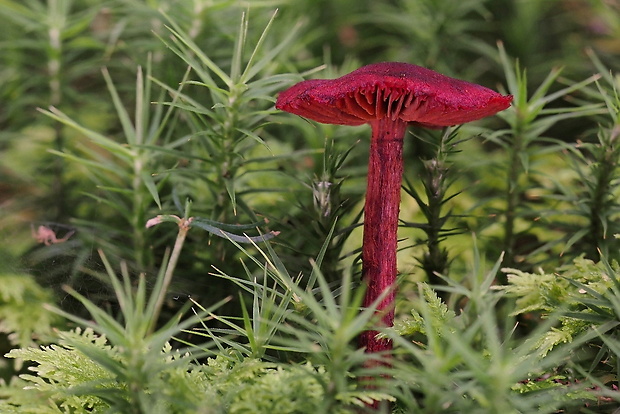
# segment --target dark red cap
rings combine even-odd
[[[505,96],[479,85],[448,77],[428,69],[407,63],[393,62],[384,62],[364,66],[338,79],[328,80],[309,80],[303,81],[282,92],[277,99],[276,108],[323,123],[346,125],[359,125],[384,118],[398,119],[428,128],[439,128],[466,123],[492,115],[509,107],[512,100],[512,95]]]

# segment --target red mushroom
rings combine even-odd
[[[456,125],[480,119],[492,115],[509,107],[513,96],[504,96],[482,86],[448,77],[428,69],[407,63],[383,62],[362,67],[340,78],[331,80],[308,80],[300,82],[280,94],[275,108],[323,123],[345,125],[359,125],[370,123],[372,130],[364,218],[364,231],[362,253],[363,277],[368,286],[363,306],[370,306],[389,288],[389,292],[378,306],[384,326],[393,326],[396,273],[397,232],[403,164],[402,156],[403,140],[408,125],[420,126],[433,129]],[[365,347],[367,352],[387,351],[391,349],[391,340],[376,338],[377,331],[365,331],[360,338],[360,346]]]

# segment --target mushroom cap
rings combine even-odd
[[[323,123],[345,125],[359,125],[386,118],[398,119],[427,128],[439,128],[466,123],[492,115],[509,107],[512,100],[512,95],[505,96],[479,85],[445,76],[426,68],[411,64],[396,62],[383,62],[365,66],[337,79],[329,80],[305,80],[280,93],[275,108]]]

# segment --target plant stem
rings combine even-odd
[[[178,224],[179,228],[178,234],[169,260],[166,269],[161,289],[159,292],[154,309],[151,325],[149,332],[153,332],[156,326],[165,298],[166,293],[170,284],[187,234],[190,228],[192,219],[191,217],[187,219],[181,218]]]
[[[48,7],[47,11],[49,18],[49,24],[47,33],[49,42],[47,49],[47,54],[48,85],[50,93],[49,106],[59,106],[62,101],[61,79],[63,74],[62,69],[62,57],[63,49],[62,36],[67,17],[64,12],[63,5],[56,0],[50,0],[47,5]],[[54,174],[52,185],[52,191],[55,196],[56,220],[63,221],[68,213],[67,210],[66,197],[64,185],[64,159],[58,156],[53,165]],[[60,125],[55,125],[55,150],[62,152],[64,149],[64,141],[62,133],[62,129]]]
[[[510,151],[509,169],[506,184],[506,206],[504,228],[504,264],[509,267],[514,266],[515,254],[515,222],[522,192],[519,185],[519,181],[523,173],[522,158],[526,149],[525,139],[522,125],[520,122],[516,125]],[[507,280],[504,274],[499,274],[498,281],[502,284],[506,284]]]
[[[372,130],[364,220],[364,230],[362,254],[363,266],[363,277],[368,286],[363,304],[366,307],[371,306],[380,296],[385,295],[376,308],[382,314],[382,326],[392,326],[394,318],[395,285],[397,270],[397,234],[403,164],[402,155],[404,135],[408,124],[400,120],[383,119],[371,123]],[[390,340],[376,338],[377,331],[364,331],[360,337],[360,346],[366,348],[366,352],[390,351],[392,345]],[[389,289],[390,293],[383,293]]]
[[[590,191],[589,197],[587,197],[590,209],[589,224],[590,231],[585,239],[586,243],[582,250],[588,259],[599,260],[603,257],[608,257],[610,249],[608,224],[613,214],[613,207],[614,203],[609,201],[614,199],[614,189],[617,176],[619,148],[617,144],[617,139],[620,135],[620,128],[616,125],[608,136],[601,137],[594,153],[594,162],[592,166],[592,172],[594,176],[594,184]]]
[[[444,164],[443,141],[435,158],[424,162],[425,170],[424,175],[426,198],[427,196],[427,206],[424,210],[428,226],[425,231],[427,235],[427,239],[426,244],[429,250],[424,255],[421,261],[423,268],[427,275],[429,281],[433,284],[442,285],[447,284],[436,274],[444,274],[447,267],[448,259],[446,250],[441,247],[442,233],[446,217],[442,215],[442,208],[445,202],[445,195],[447,186],[446,181],[448,168]]]

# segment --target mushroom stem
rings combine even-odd
[[[395,289],[397,269],[397,235],[403,165],[403,140],[408,123],[399,119],[393,120],[388,117],[370,122],[372,128],[364,218],[364,229],[362,253],[363,269],[363,277],[367,285],[366,295],[363,303],[365,307],[370,306],[383,294],[386,289],[390,290],[377,306],[377,311],[382,315],[382,326],[393,326]],[[366,348],[366,352],[384,352],[392,349],[391,340],[377,338],[378,331],[366,331],[361,334],[359,341],[360,347]]]

